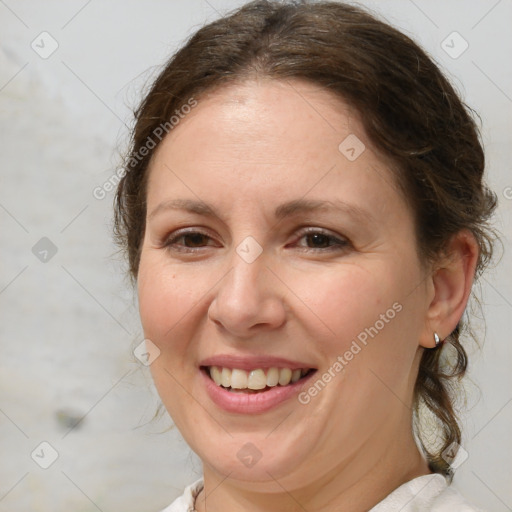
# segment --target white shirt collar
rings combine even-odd
[[[448,485],[445,478],[439,474],[431,474],[418,477],[400,486],[391,493],[368,512],[451,512],[455,510],[463,512],[482,512],[468,504],[456,490]],[[195,499],[203,488],[203,479],[199,479],[186,487],[182,495],[175,500],[169,507],[165,508],[162,512],[193,512]]]

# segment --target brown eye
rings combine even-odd
[[[178,237],[185,241],[184,245],[187,247],[198,247],[206,245],[208,236],[201,233],[188,233],[190,234],[185,234]]]
[[[331,237],[321,233],[314,233],[306,235],[306,239],[308,242],[308,247],[315,248],[325,248],[330,246]]]
[[[189,252],[193,252],[197,249],[201,249],[210,245],[211,237],[206,234],[199,231],[192,231],[184,232],[182,231],[172,236],[165,242],[164,247],[170,250]]]
[[[306,251],[317,251],[321,250],[326,251],[340,250],[344,249],[350,245],[349,241],[325,231],[317,229],[309,229],[302,232],[297,245],[302,249]],[[305,243],[300,243],[301,239],[305,241]]]

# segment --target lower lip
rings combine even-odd
[[[277,386],[273,387],[268,390],[257,393],[237,393],[228,391],[227,389],[219,386],[202,370],[199,370],[209,396],[216,405],[229,412],[244,414],[256,414],[265,412],[271,410],[292,397],[297,396],[304,384],[317,372],[312,372],[308,375],[294,383],[284,386]]]

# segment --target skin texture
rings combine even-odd
[[[445,338],[455,327],[462,314],[469,294],[478,252],[472,235],[462,232],[452,240],[449,257],[434,268],[422,266],[416,250],[412,213],[395,184],[386,159],[371,147],[356,113],[328,91],[300,81],[251,80],[219,89],[198,99],[198,106],[162,141],[151,161],[147,195],[147,221],[138,277],[139,308],[145,335],[161,350],[150,368],[163,403],[186,440],[203,462],[205,486],[195,505],[200,510],[219,511],[368,510],[401,484],[429,471],[414,442],[411,430],[412,394],[422,350],[434,347],[433,331]],[[200,360],[217,354],[268,355],[308,362],[322,376],[365,328],[373,326],[395,303],[401,308],[308,404],[301,404],[295,397],[266,412],[256,415],[229,413],[218,408],[206,394],[199,371]],[[363,210],[368,218],[357,218],[344,211],[299,212],[278,221],[273,212],[280,204],[297,199],[340,201]],[[214,216],[162,208],[152,216],[156,206],[173,199],[203,200],[215,208]],[[367,147],[356,160],[350,162],[337,147],[352,133]],[[248,264],[235,250],[250,235],[264,250],[254,262]],[[262,456],[256,464],[247,468],[236,455],[250,441]],[[182,228],[200,231],[207,236],[175,239],[173,246],[164,246]],[[328,233],[346,244],[303,233],[306,226]]]

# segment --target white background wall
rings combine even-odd
[[[136,104],[142,84],[197,27],[244,2],[233,0],[110,0],[74,1],[1,0],[0,9],[0,512],[92,511],[156,512],[180,493],[185,485],[198,477],[201,467],[175,430],[161,434],[171,422],[166,418],[148,425],[158,402],[147,371],[134,359],[131,349],[143,339],[132,293],[122,275],[122,266],[111,240],[111,192],[102,200],[95,199],[91,191],[110,177],[118,164],[117,150],[124,149],[131,107]],[[511,140],[512,100],[512,1],[390,0],[365,2],[423,44],[450,75],[468,103],[482,115],[490,181],[501,199],[497,225],[504,234],[505,257],[481,284],[487,327],[483,352],[472,356],[468,396],[470,409],[465,418],[467,460],[458,470],[454,483],[471,501],[494,512],[512,510],[511,457],[512,382],[510,337],[512,310],[512,259],[510,255],[512,206]],[[455,60],[440,45],[455,30],[469,43],[469,48]],[[49,238],[58,251],[44,263],[31,250],[43,236]],[[30,46],[34,38],[41,52],[49,50],[51,41],[37,36],[45,30],[59,43],[57,51],[44,60]],[[42,469],[30,456],[42,464],[51,462],[52,450],[39,444],[46,440],[59,455],[49,469]],[[86,416],[73,430],[69,422]]]

